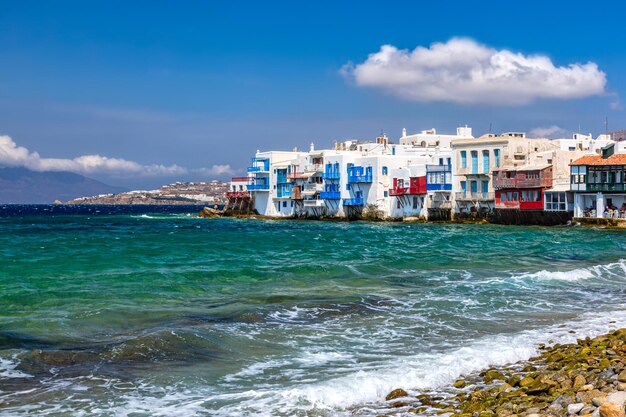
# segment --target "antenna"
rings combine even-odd
[[[608,116],[605,116],[605,134],[608,135]]]
[[[492,133],[492,123],[490,123],[489,126],[489,133]]]

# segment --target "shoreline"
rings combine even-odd
[[[452,384],[437,392],[449,392],[451,396],[445,397],[428,391],[413,397],[404,390],[412,387],[399,387],[388,393],[385,399],[390,411],[379,416],[394,416],[397,412],[422,415],[444,415],[452,417],[546,417],[569,416],[602,417],[625,417],[626,411],[626,327],[592,338],[587,337],[571,344],[539,345],[539,355],[511,364],[489,368],[460,377]]]

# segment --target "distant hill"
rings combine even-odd
[[[56,200],[65,201],[82,196],[90,196],[102,194],[123,192],[125,189],[108,185],[93,179],[88,178],[81,175],[69,172],[37,172],[21,167],[16,168],[0,168],[0,203],[34,204],[38,203],[49,204]]]

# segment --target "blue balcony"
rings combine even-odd
[[[247,168],[247,172],[269,172],[269,167],[270,163],[269,159],[266,159],[252,158],[252,166],[251,166]]]
[[[322,174],[322,178],[325,180],[339,180],[340,178],[340,173],[337,171],[327,171]]]
[[[291,183],[280,183],[278,184],[277,185],[277,198],[287,198],[291,196],[292,192],[292,187],[293,187]]]
[[[336,191],[322,191],[324,192],[320,192],[320,199],[331,200],[338,200],[342,197],[340,197],[340,192]]]
[[[372,181],[372,174],[364,174],[362,175],[349,175],[348,178],[348,183],[371,183]]]
[[[348,183],[372,183],[372,167],[365,168],[361,166],[348,166]]]
[[[426,191],[452,191],[452,180],[451,165],[427,165],[426,168],[427,175],[426,176]]]
[[[247,190],[249,191],[268,190],[269,190],[269,184],[248,184],[247,186]]]
[[[364,206],[364,200],[362,197],[358,197],[356,198],[352,198],[344,199],[343,202],[343,206]]]

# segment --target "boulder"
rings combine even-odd
[[[626,392],[622,391],[618,391],[610,394],[606,397],[606,402],[609,402],[624,406],[623,405],[626,403]]]
[[[407,397],[408,393],[404,390],[400,388],[398,388],[393,390],[387,395],[385,399],[388,401],[403,397]]]
[[[625,417],[625,413],[624,406],[609,402],[605,402],[602,406],[599,407],[599,411],[600,417]]]
[[[567,413],[570,415],[578,414],[585,406],[585,403],[576,403],[568,405],[567,409]]]

